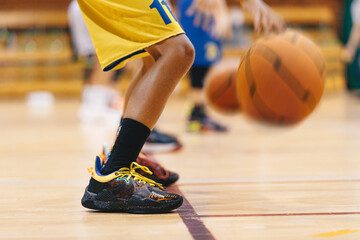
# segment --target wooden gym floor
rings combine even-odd
[[[135,215],[116,213],[100,213],[87,210],[80,205],[80,200],[89,178],[86,168],[92,165],[94,156],[100,151],[103,141],[112,142],[116,125],[82,124],[77,120],[78,100],[57,100],[53,109],[47,112],[30,110],[23,101],[0,101],[0,150],[1,156],[0,181],[0,239],[260,239],[360,239],[360,99],[346,94],[324,96],[320,106],[306,122],[292,129],[268,129],[246,120],[242,115],[230,116],[214,116],[230,127],[231,131],[225,134],[189,134],[184,131],[184,122],[187,109],[187,101],[176,96],[170,100],[159,125],[162,130],[177,134],[186,146],[178,153],[156,154],[162,165],[181,174],[180,182],[171,189],[182,192],[186,200],[180,209],[169,214],[153,215]]]

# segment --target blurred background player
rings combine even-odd
[[[118,76],[119,72],[112,71],[110,72],[103,72],[96,56],[95,49],[78,4],[76,0],[74,0],[70,4],[68,10],[69,24],[74,52],[76,58],[80,58],[87,63],[87,67],[85,71],[85,84],[82,91],[81,104],[78,114],[79,118],[82,122],[96,122],[106,120],[113,122],[111,123],[119,122],[121,117],[122,101],[121,97],[118,92],[114,87],[114,81]]]
[[[352,23],[353,23],[351,31],[350,36],[346,45],[345,45],[343,57],[345,61],[350,62],[354,60],[356,53],[360,43],[360,0],[353,0],[352,4],[351,5],[351,13]]]
[[[191,82],[191,90],[190,97],[193,103],[188,120],[188,124],[187,128],[189,131],[198,132],[209,130],[219,132],[227,131],[228,128],[218,123],[208,116],[205,109],[205,103],[203,90],[204,82],[212,65],[221,60],[223,53],[223,41],[232,36],[232,24],[228,7],[225,0],[177,0],[177,11],[180,23],[194,45],[196,54],[193,66],[189,71],[189,75]],[[262,25],[266,35],[271,30],[267,27],[273,24],[278,28],[284,28],[283,23],[281,18],[277,17],[273,14],[267,18],[262,18],[261,11],[269,11],[268,6],[259,0],[252,1],[244,1],[243,8],[254,16],[255,30],[259,34]]]
[[[115,82],[119,77],[121,70],[103,72],[100,64],[95,53],[95,49],[79,6],[76,0],[72,0],[69,6],[68,11],[69,23],[74,50],[76,57],[80,57],[90,64],[85,72],[85,84],[82,91],[81,105],[78,114],[81,121],[86,123],[89,122],[108,121],[111,123],[119,122],[121,117],[123,105],[123,101],[118,91],[115,87]],[[182,148],[182,145],[178,138],[172,135],[153,129],[145,143],[143,150],[148,153],[176,151]],[[135,69],[138,65],[134,63]]]
[[[205,99],[203,91],[204,81],[208,72],[212,65],[219,61],[222,57],[223,48],[222,39],[231,36],[231,26],[230,15],[225,0],[177,0],[177,12],[180,23],[189,38],[195,47],[195,58],[194,63],[189,72],[189,76],[191,84],[190,94],[190,98],[192,102],[190,113],[188,117],[187,130],[193,132],[199,132],[208,130],[218,132],[228,131],[226,127],[218,123],[208,116],[205,109]]]
[[[344,8],[343,33],[343,41],[345,45],[344,49],[341,56],[342,60],[347,63],[346,68],[346,81],[347,89],[352,91],[358,95],[360,88],[360,54],[358,50],[359,46],[360,38],[360,0],[348,0],[344,2]]]
[[[352,4],[351,5],[351,16],[353,24],[351,30],[350,37],[345,47],[345,60],[348,62],[353,61],[357,50],[359,48],[360,40],[360,0],[353,0]]]

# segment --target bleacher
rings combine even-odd
[[[82,85],[82,76],[84,67],[84,63],[74,61],[68,29],[67,11],[47,10],[34,11],[23,10],[19,11],[0,11],[0,22],[2,29],[0,32],[0,97],[22,96],[31,91],[39,90],[50,91],[58,95],[74,95],[80,93]]]
[[[37,11],[0,11],[0,97],[22,96],[31,91],[38,90],[46,90],[58,95],[77,95],[81,92],[83,70],[85,66],[83,62],[74,61],[68,30],[67,12],[54,10],[48,11],[41,10]],[[274,10],[284,17],[289,26],[294,27],[311,37],[320,47],[326,60],[327,72],[326,92],[343,90],[345,85],[344,72],[344,67],[340,60],[341,45],[333,26],[334,17],[332,11],[327,6],[308,6],[304,7],[288,6],[274,7]],[[252,30],[252,20],[250,16],[245,14],[245,26],[240,29],[242,35],[246,34],[246,38],[251,39],[245,44],[229,44],[225,49],[225,56],[240,57],[248,45],[258,37]]]

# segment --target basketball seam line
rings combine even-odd
[[[315,58],[322,58],[321,55],[317,54],[316,54],[317,56],[312,55],[311,52],[308,51],[306,47],[304,47],[300,44],[298,44],[297,47],[299,47],[311,60],[317,68],[319,72],[319,73],[321,77],[324,73],[326,68],[326,64],[324,63],[320,66],[314,61],[312,60]],[[295,44],[299,36],[299,34],[295,33],[294,34],[293,39],[296,35],[296,41],[291,40],[290,43],[295,46],[297,44]]]
[[[231,84],[231,79],[233,75],[234,74],[231,74],[226,82],[222,84],[223,85],[216,89],[218,90],[214,92],[211,94],[214,104],[217,100],[219,100],[221,96],[225,93]],[[230,85],[229,83],[230,81]]]
[[[284,117],[285,116],[280,116],[278,117],[265,103],[261,98],[260,95],[256,94],[256,84],[252,73],[250,60],[249,56],[252,49],[251,47],[247,52],[244,63],[245,65],[245,71],[246,77],[250,92],[250,95],[253,100],[253,103],[259,115],[261,115],[264,120],[268,117],[269,117],[273,119],[278,119],[279,124],[283,121]]]
[[[256,49],[254,49],[254,54],[260,55],[271,64],[276,72],[279,76],[282,81],[287,85],[298,98],[302,102],[307,104],[311,111],[316,107],[316,101],[314,96],[309,90],[304,88],[301,84],[299,80],[290,72],[282,62],[280,56],[275,53],[272,49],[263,44],[259,43],[260,44],[256,44]],[[264,53],[267,52],[268,54]]]

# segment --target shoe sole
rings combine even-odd
[[[173,184],[177,181],[178,181],[179,177],[180,176],[176,174],[172,179],[167,178],[167,179],[162,180],[158,180],[156,181],[160,183],[164,186],[167,187]]]
[[[141,150],[147,153],[155,153],[168,152],[172,152],[180,150],[182,147],[182,145],[181,144],[173,143],[164,144],[150,143],[145,143],[145,144]]]
[[[105,189],[98,193],[92,193],[88,191],[88,188],[86,188],[84,195],[81,200],[81,204],[86,208],[102,211],[113,212],[117,212],[138,213],[142,214],[153,213],[164,213],[169,212],[181,206],[183,202],[183,199],[180,195],[179,199],[166,201],[156,201],[152,199],[143,199],[139,197],[133,196],[129,200],[123,199],[119,199],[115,197],[112,193]]]
[[[211,128],[205,127],[207,126],[202,126],[202,128],[200,129],[192,129],[188,127],[186,130],[188,131],[186,132],[193,133],[212,133],[210,132],[215,133],[224,133],[228,132],[228,129],[224,130],[216,130]]]

